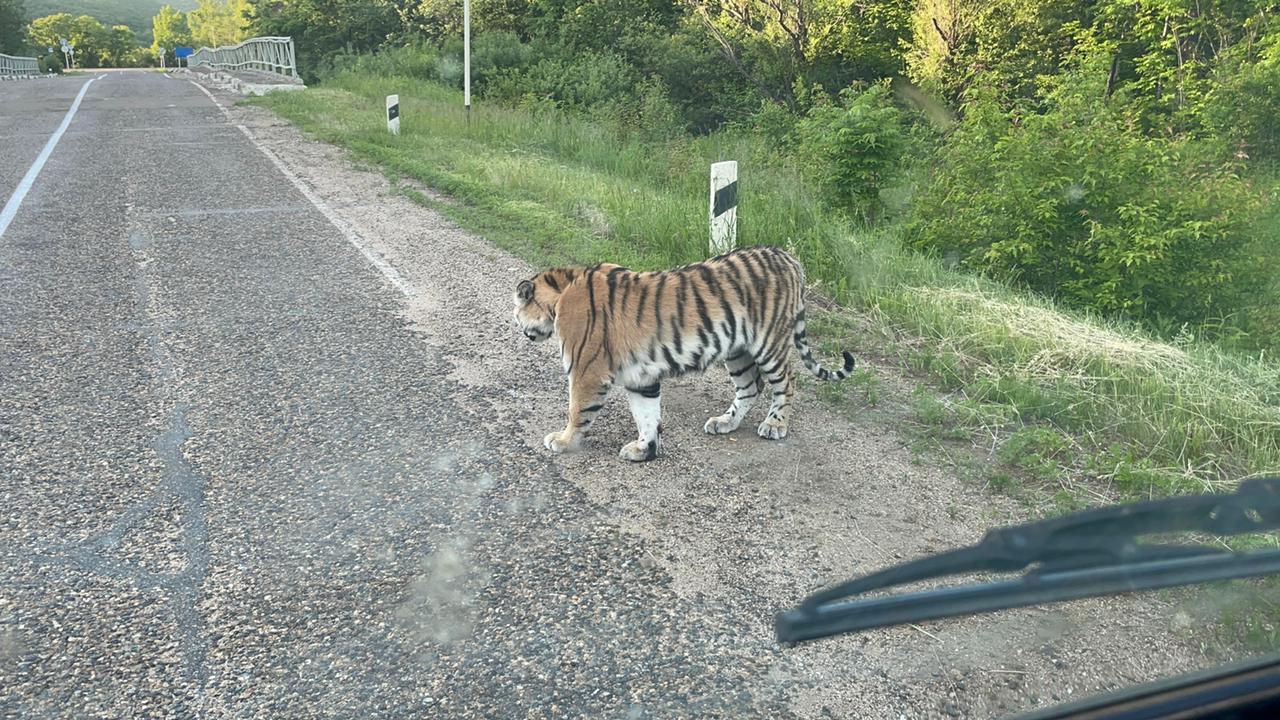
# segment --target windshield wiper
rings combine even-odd
[[[1140,536],[1195,531],[1220,536],[1265,532],[1280,528],[1280,476],[1246,480],[1231,494],[1183,496],[1097,509],[1034,523],[990,530],[978,545],[909,562],[858,578],[808,596],[797,608],[777,615],[775,629],[779,642],[796,642],[871,628],[1102,595],[1280,573],[1280,550],[1240,553],[1218,546],[1139,544]],[[1034,565],[1020,579],[902,594],[897,596],[849,599],[875,590],[953,575],[984,572],[1014,573]]]

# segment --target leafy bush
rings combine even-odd
[[[589,114],[596,120],[609,129],[621,140],[633,137],[650,143],[664,143],[684,134],[685,128],[678,109],[668,98],[666,86],[655,75],[638,83],[632,95],[625,95],[604,104],[595,106]]]
[[[1060,461],[1069,451],[1068,442],[1062,434],[1050,428],[1038,426],[1027,426],[1009,435],[1000,445],[996,452],[997,457],[1006,464],[1018,467],[1026,471],[1035,479],[1046,480],[1057,474]]]
[[[1265,39],[1259,52],[1257,62],[1249,63],[1244,59],[1228,65],[1229,72],[1223,72],[1222,82],[1209,93],[1203,112],[1210,136],[1224,139],[1228,143],[1227,152],[1242,152],[1252,159],[1274,166],[1280,165],[1280,31]]]
[[[487,96],[514,103],[526,97],[551,99],[560,107],[575,110],[584,110],[614,101],[620,97],[630,97],[636,84],[635,71],[619,56],[609,53],[585,53],[573,59],[545,58],[527,68],[502,68],[495,71],[486,88]]]
[[[771,101],[765,100],[760,103],[760,109],[752,115],[746,124],[753,135],[769,147],[776,150],[790,150],[796,141],[797,127],[800,119],[786,107]]]
[[[317,65],[316,74],[327,81],[343,71],[382,76],[399,76],[438,80],[439,51],[425,42],[396,48],[388,48],[376,53],[338,52],[326,58]]]
[[[976,92],[963,123],[939,152],[935,174],[918,202],[918,217],[911,227],[909,242],[966,266],[1026,285],[1079,306],[1151,320],[1159,318],[1176,323],[1226,316],[1259,288],[1264,276],[1263,246],[1273,241],[1274,225],[1264,222],[1267,212],[1264,194],[1243,178],[1237,163],[1219,161],[1191,140],[1143,135],[1126,113],[1122,95],[1103,103],[1105,74],[1086,68],[1068,76],[1045,99],[1046,112],[1037,114],[1018,107],[1003,109],[993,93]]]
[[[38,63],[39,69],[42,74],[49,74],[47,73],[60,74],[63,72],[63,60],[56,54],[42,55],[38,57]]]
[[[494,31],[472,36],[471,75],[473,92],[483,92],[489,84],[506,73],[517,72],[530,65],[540,53],[532,46],[522,42],[514,33]],[[440,59],[437,64],[437,77],[443,82],[459,89],[463,86],[464,56],[462,37],[450,37],[439,49]]]
[[[893,105],[887,85],[880,82],[862,91],[847,90],[841,95],[842,105],[816,104],[797,125],[798,143],[797,153],[803,172],[820,190],[829,203],[839,208],[856,210],[873,216],[878,209],[879,192],[897,165],[904,148],[904,135],[901,115]]]
[[[744,118],[760,105],[761,97],[759,91],[743,79],[730,63],[726,63],[718,47],[702,28],[686,24],[671,34],[631,31],[620,37],[612,49],[628,59],[640,75],[660,77],[666,88],[666,95],[677,108],[686,127],[699,134],[715,130],[726,122]]]
[[[666,35],[676,26],[680,13],[680,4],[669,0],[541,0],[535,6],[539,11],[529,21],[530,34],[554,40],[557,44],[576,53],[587,51],[605,52],[614,49],[616,41],[627,35]]]

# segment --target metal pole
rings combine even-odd
[[[470,72],[470,4],[469,0],[464,0],[464,104],[467,124],[469,125],[471,113]]]

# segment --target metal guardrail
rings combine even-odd
[[[0,76],[13,76],[36,75],[40,74],[37,59],[33,57],[18,57],[0,53]]]
[[[256,70],[296,78],[297,74],[294,44],[291,37],[259,37],[246,40],[238,45],[213,48],[202,47],[187,57],[187,68],[193,68],[202,66],[222,70]]]

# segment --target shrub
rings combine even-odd
[[[631,96],[636,83],[635,73],[625,60],[614,54],[589,52],[572,59],[545,58],[526,68],[500,68],[495,71],[486,89],[488,96],[514,103],[527,96],[554,100],[560,107],[576,110],[583,110],[625,97]]]
[[[1210,136],[1226,139],[1228,152],[1242,152],[1255,161],[1261,161],[1274,167],[1280,164],[1280,31],[1264,39],[1256,62],[1241,60],[1226,64],[1221,75],[1222,82],[1214,87],[1206,100],[1203,113]]]
[[[879,209],[879,193],[897,165],[904,149],[904,135],[901,114],[893,105],[887,85],[879,82],[862,91],[846,90],[841,96],[842,104],[815,104],[797,126],[798,144],[797,152],[803,173],[818,187],[828,203],[838,208],[858,211],[868,216],[874,216]]]
[[[514,33],[503,31],[494,31],[474,36],[471,55],[471,79],[473,92],[480,94],[490,94],[489,85],[514,72],[518,77],[519,72],[530,65],[539,54],[538,49],[521,41]],[[461,89],[464,82],[464,52],[462,38],[451,37],[433,51],[432,77],[452,87]]]
[[[683,134],[685,130],[679,111],[668,97],[666,87],[657,76],[646,79],[637,84],[633,95],[625,95],[602,105],[595,106],[590,114],[593,118],[612,131],[616,137],[622,140],[632,137],[651,143],[665,143]]]
[[[316,72],[324,81],[344,72],[353,72],[376,76],[400,76],[434,80],[439,79],[438,64],[440,59],[438,50],[424,42],[401,47],[387,48],[377,53],[338,52],[326,58],[317,65]]]
[[[798,117],[785,106],[769,100],[762,100],[758,111],[751,116],[746,124],[752,133],[768,147],[775,150],[790,150],[796,141]]]
[[[38,57],[38,66],[41,73],[46,74],[50,73],[59,74],[63,73],[63,63],[61,58],[55,53],[50,55],[42,55]]]
[[[642,28],[630,31],[618,38],[614,50],[628,59],[641,76],[660,76],[666,89],[666,95],[679,110],[683,123],[692,131],[699,134],[711,132],[726,122],[746,117],[760,104],[762,97],[752,84],[746,83],[730,63],[725,62],[718,47],[700,26],[687,24],[670,34],[644,32]]]
[[[1241,176],[1239,164],[1214,158],[1204,147],[1186,139],[1144,136],[1126,114],[1122,96],[1103,102],[1104,89],[1085,72],[1071,74],[1046,99],[1044,113],[1029,112],[1025,107],[1001,108],[993,93],[976,92],[963,123],[940,150],[933,176],[917,202],[918,216],[910,229],[909,242],[959,263],[1063,299],[1076,306],[1177,324],[1224,316],[1239,307],[1262,283],[1265,265],[1261,250],[1275,231],[1266,219],[1265,195]]]

